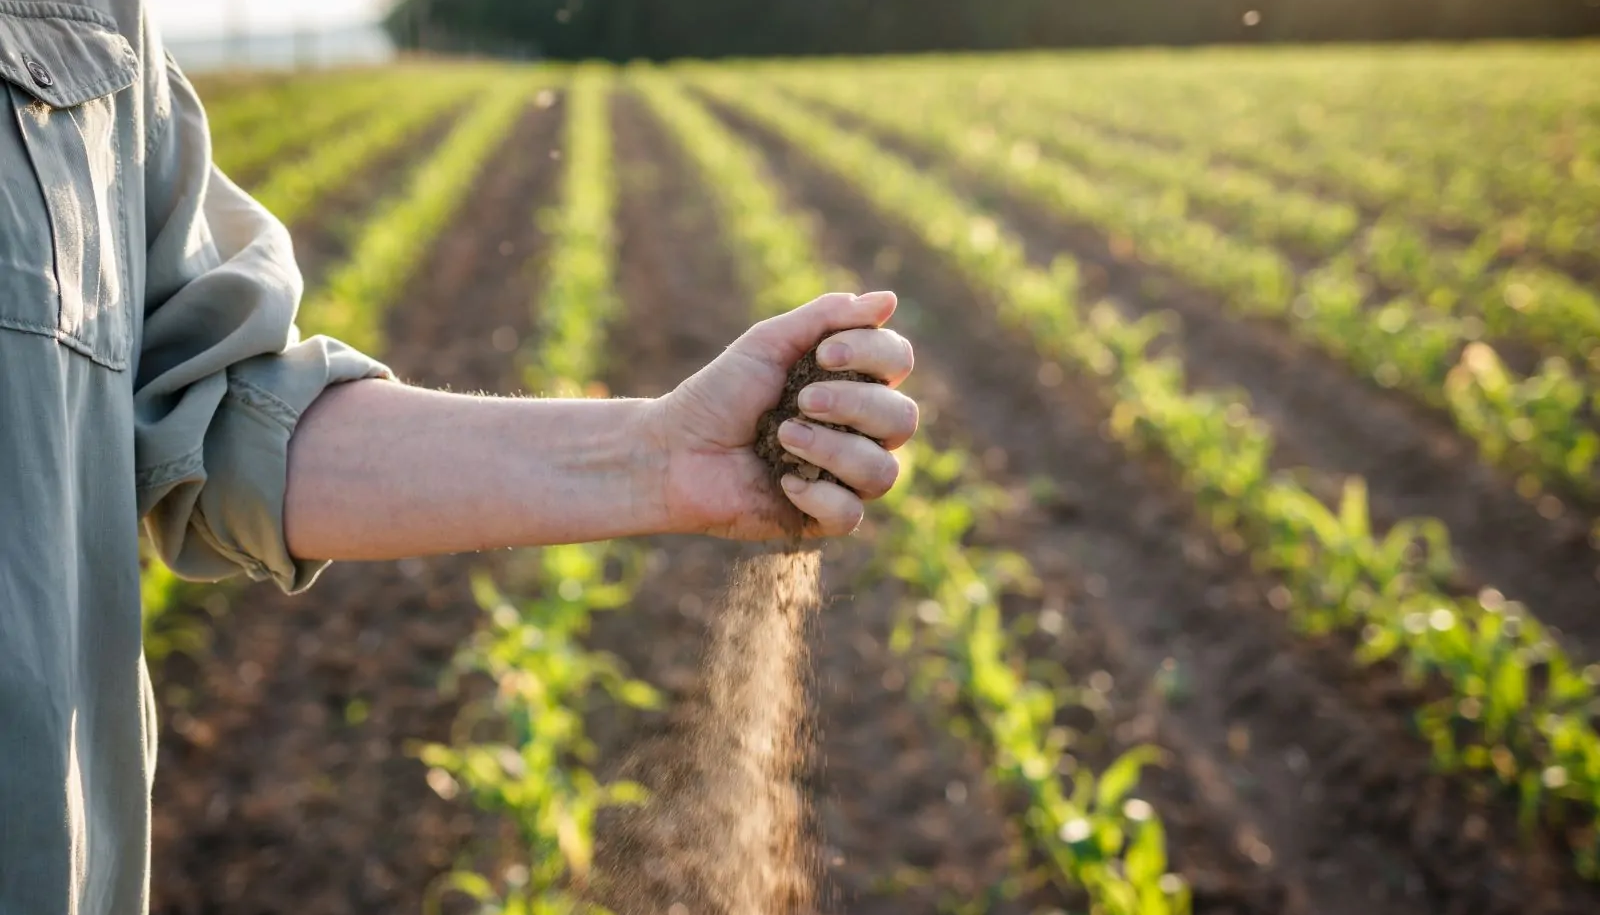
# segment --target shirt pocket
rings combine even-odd
[[[130,292],[125,250],[127,236],[122,182],[127,151],[118,148],[118,125],[138,71],[138,57],[107,15],[96,10],[63,3],[28,3],[0,0],[0,328],[46,336],[108,368],[121,371],[129,365],[135,306]]]

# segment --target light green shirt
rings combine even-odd
[[[289,556],[282,534],[287,442],[301,412],[331,383],[387,374],[381,365],[326,337],[300,341],[292,321],[303,286],[284,227],[211,166],[207,124],[194,90],[163,51],[140,0],[0,0],[0,915],[142,915],[147,909],[150,792],[156,728],[141,644],[137,526],[142,516],[164,559],[184,576],[216,579],[241,570],[293,590],[308,585],[320,567]]]

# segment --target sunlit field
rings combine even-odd
[[[900,486],[824,557],[830,605],[811,637],[817,754],[806,783],[816,809],[823,910],[856,913],[1519,913],[1600,911],[1600,205],[1600,48],[1572,43],[895,57],[607,68],[445,63],[203,80],[219,165],[291,229],[307,286],[299,324],[381,355],[404,379],[455,390],[601,396],[664,394],[755,321],[833,289],[898,291],[897,325],[919,348],[911,389],[925,410]],[[712,594],[737,545],[666,537],[529,552],[333,567],[310,593],[290,599],[262,585],[195,586],[146,572],[147,623],[164,731],[155,796],[154,912],[560,911],[585,893],[607,804],[640,799],[625,760],[691,693]]]

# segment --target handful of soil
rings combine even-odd
[[[817,360],[817,346],[813,346],[790,370],[778,405],[761,417],[757,428],[756,453],[768,467],[771,482],[776,492],[783,476],[792,473],[808,481],[823,480],[854,490],[831,473],[788,452],[779,441],[778,429],[786,421],[799,417],[810,424],[843,431],[855,432],[845,426],[817,421],[803,416],[798,404],[798,396],[803,389],[816,382],[837,380],[883,384],[880,379],[857,371],[831,371],[821,368]]]

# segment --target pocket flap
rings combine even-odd
[[[70,108],[131,86],[138,72],[138,59],[131,45],[116,29],[114,21],[97,10],[61,2],[23,2],[0,0],[0,76],[53,108]]]

